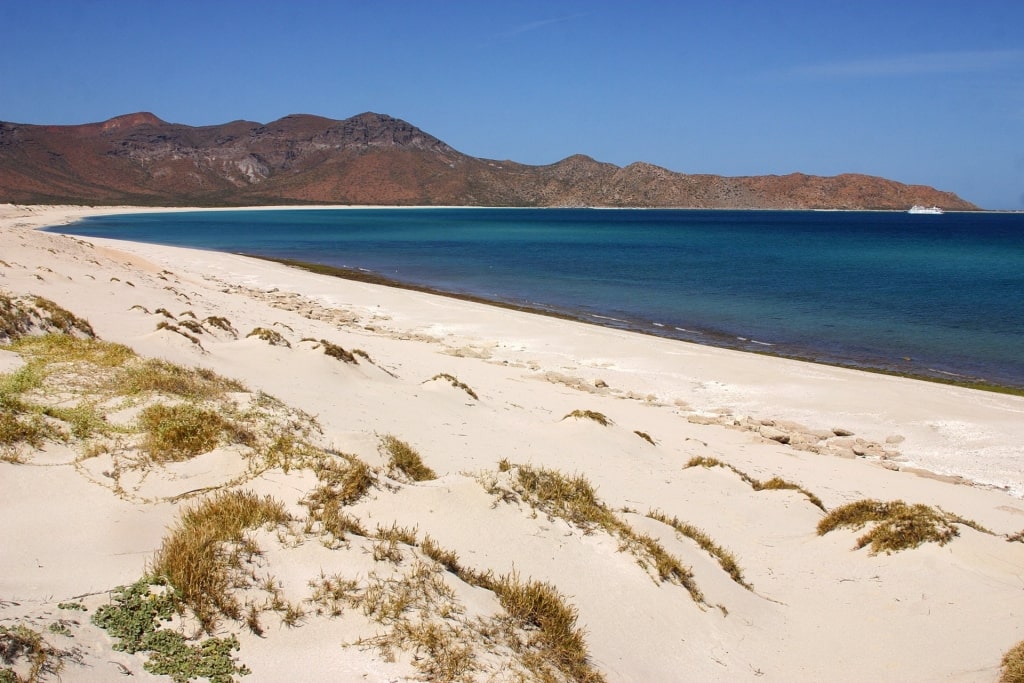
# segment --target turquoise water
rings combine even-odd
[[[369,271],[402,282],[570,315],[601,324],[711,344],[845,364],[946,377],[957,376],[1024,388],[1024,214],[952,213],[937,216],[887,212],[827,212],[529,209],[346,209],[200,212],[94,217],[55,230],[86,236],[98,236],[284,258]]]

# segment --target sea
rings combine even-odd
[[[514,208],[345,209],[210,211],[97,216],[51,230],[65,233],[231,252],[347,269],[411,286],[574,318],[600,325],[711,345],[866,369],[1024,389],[1024,213],[972,212],[917,215],[900,212]]]

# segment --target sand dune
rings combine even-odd
[[[115,590],[169,564],[167,551],[186,510],[209,511],[217,503],[273,499],[281,508],[234,537],[203,544],[206,559],[226,563],[236,618],[210,607],[207,637],[236,638],[235,665],[252,671],[244,680],[959,681],[996,681],[1003,654],[1024,638],[1024,544],[1009,539],[1024,528],[1024,399],[688,344],[382,286],[339,280],[239,256],[37,232],[34,228],[115,209],[0,206],[0,296],[34,312],[41,296],[88,322],[98,339],[131,348],[108,365],[25,342],[0,347],[3,392],[37,409],[7,412],[26,423],[44,407],[51,431],[38,442],[1,445],[0,638],[39,634],[34,651],[66,681],[168,680],[143,668],[159,655],[116,650],[117,637],[92,622]],[[866,499],[930,505],[943,540],[891,553],[856,547],[857,539],[880,524],[817,533],[826,512]],[[192,429],[165,437],[194,437],[213,424],[213,440],[185,451],[161,451],[154,434],[192,415]],[[189,391],[132,384],[142,373],[159,374],[154,358],[195,384]],[[205,604],[195,600],[163,628],[198,637]],[[395,465],[395,444],[416,452],[429,473]],[[32,662],[23,655],[7,663],[25,676]],[[91,354],[114,352],[84,341]],[[87,412],[102,422],[73,421]]]

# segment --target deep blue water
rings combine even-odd
[[[956,375],[1024,388],[1024,214],[970,213],[916,215],[894,212],[818,212],[560,209],[347,209],[204,212],[92,217],[56,231],[285,258],[370,271],[401,282],[567,314],[607,325],[711,344],[854,365],[940,376]]]

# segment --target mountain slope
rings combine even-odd
[[[550,165],[536,166],[470,157],[407,122],[383,114],[365,113],[341,121],[308,115],[291,115],[267,124],[245,121],[198,127],[168,123],[149,113],[135,113],[96,123],[71,126],[46,126],[0,122],[0,201],[18,203],[62,203],[171,205],[357,204],[388,205],[582,206],[811,209],[905,209],[914,204],[936,205],[948,209],[977,209],[952,193],[856,174],[823,177],[803,175],[736,177],[682,174],[639,161],[622,168],[578,154]]]

